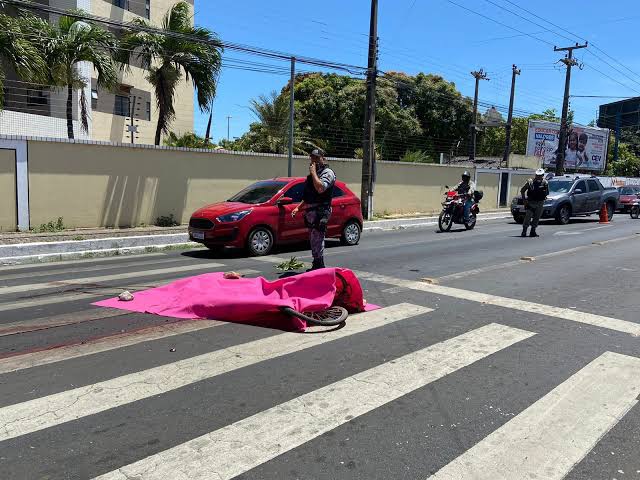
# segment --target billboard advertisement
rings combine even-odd
[[[605,167],[609,134],[609,130],[591,127],[572,126],[569,131],[565,156],[564,169],[602,172]],[[544,121],[530,120],[528,128],[527,148],[526,155],[542,158],[543,166],[555,168],[556,164],[556,158],[559,140],[560,124]]]

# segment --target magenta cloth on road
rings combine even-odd
[[[179,280],[164,286],[135,293],[132,301],[124,302],[116,298],[98,302],[93,305],[143,313],[148,313],[183,319],[211,319],[250,324],[292,331],[303,331],[307,327],[305,322],[279,312],[279,307],[287,306],[299,311],[319,311],[334,305],[342,305],[352,313],[365,311],[362,289],[356,275],[351,270],[327,268],[268,282],[264,277],[254,278],[225,279],[222,272],[210,273]],[[378,308],[370,305],[366,310]]]

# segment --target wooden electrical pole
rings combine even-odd
[[[489,80],[489,79],[483,69],[478,70],[480,71],[474,71],[470,73],[475,79],[475,89],[473,109],[473,114],[472,123],[470,127],[470,135],[469,158],[471,161],[475,160],[476,148],[477,116],[479,85],[479,80]]]

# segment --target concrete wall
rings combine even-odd
[[[193,211],[207,204],[225,200],[255,180],[285,175],[287,170],[287,158],[283,156],[148,148],[123,146],[28,140],[31,226],[38,225],[63,216],[66,227],[129,226],[154,223],[158,217],[171,214],[185,224]],[[463,168],[426,164],[379,162],[373,210],[378,213],[438,212],[446,184],[452,186],[459,181]],[[359,196],[360,188],[361,162],[357,160],[334,160],[330,162],[339,177]],[[499,174],[479,173],[479,187],[485,191],[484,210],[496,208]],[[293,172],[296,177],[308,174],[308,158],[294,158]]]
[[[498,208],[499,198],[498,199],[499,189],[499,181],[500,175],[497,173],[491,173],[479,172],[477,178],[476,188],[483,191],[484,195],[480,204],[481,210],[489,210]]]
[[[531,175],[519,174],[512,174],[510,182],[510,192],[508,200],[509,204],[513,198],[520,195],[520,191],[522,187],[528,179],[532,177]]]
[[[15,150],[4,149],[0,149],[0,231],[15,231],[17,227],[16,190],[16,171]]]

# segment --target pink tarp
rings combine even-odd
[[[262,277],[256,278],[225,279],[222,272],[205,274],[179,280],[164,286],[135,293],[134,301],[125,302],[115,298],[95,303],[94,305],[144,313],[148,313],[183,319],[212,319],[250,324],[293,331],[305,331],[306,322],[278,312],[280,307],[287,306],[299,311],[319,311],[334,305],[342,305],[352,313],[365,311],[362,289],[356,276],[351,270],[326,268],[269,282]],[[377,308],[372,305],[365,310]]]

